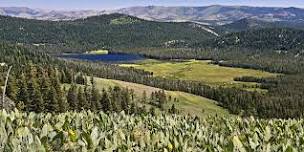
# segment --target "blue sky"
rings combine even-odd
[[[299,7],[304,8],[304,0],[0,0],[0,7],[12,7],[10,6],[18,7],[23,6],[33,8],[53,9],[60,10],[68,10],[91,9],[99,10],[106,9],[110,9],[126,7],[135,6],[146,6],[150,5],[165,6],[202,6],[218,4],[223,5],[240,5],[261,6],[265,6],[288,7]]]

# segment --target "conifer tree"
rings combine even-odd
[[[34,98],[33,103],[36,103],[36,110],[33,110],[39,113],[40,112],[44,112],[45,108],[45,104],[42,98],[42,96],[39,90],[37,90],[35,94],[35,100]]]
[[[175,104],[173,104],[169,110],[168,109],[169,113],[173,114],[177,114],[178,111],[177,110],[175,106]]]
[[[48,100],[48,94],[50,90],[51,84],[49,79],[47,75],[43,75],[41,78],[40,83],[41,84],[40,87],[40,91],[42,95],[44,101]]]
[[[69,109],[72,110],[77,110],[78,106],[78,101],[77,88],[75,84],[72,84],[72,85],[69,90],[68,92],[67,101],[69,105]]]
[[[56,98],[59,105],[64,102],[64,97],[62,96],[64,96],[61,85],[59,78],[59,73],[57,69],[53,70],[52,69],[53,73],[51,75],[50,79],[51,79],[52,86],[53,86],[56,92],[56,96],[57,94]]]
[[[64,100],[58,101],[59,108],[59,112],[66,112],[69,108],[68,107],[67,98],[65,95],[63,99]],[[66,91],[63,91],[63,94],[66,95]]]
[[[35,79],[33,78],[31,78],[28,83],[28,86],[29,100],[30,101],[27,106],[27,110],[29,111],[42,112],[44,109],[43,101],[41,93],[38,85]]]
[[[53,87],[49,90],[48,97],[46,108],[47,112],[58,112],[60,111],[58,102],[57,97],[56,89]]]
[[[133,114],[137,113],[137,111],[135,103],[131,103],[130,108],[130,113]]]
[[[38,86],[37,82],[33,79],[35,78],[31,78],[27,85],[28,85],[27,88],[29,96],[29,101],[26,106],[27,106],[27,111],[38,111],[38,105],[40,105],[40,98],[42,98],[41,93],[40,95],[40,91],[38,94]]]
[[[107,92],[104,90],[103,89],[102,98],[101,96],[101,101],[100,101],[102,105],[102,107],[105,112],[112,111],[112,105]]]
[[[79,73],[76,77],[76,83],[78,84],[85,85],[86,83],[86,78],[83,73]]]
[[[84,91],[80,86],[78,89],[78,98],[77,96],[79,104],[78,105],[78,111],[84,110],[85,108],[86,102],[85,93],[84,95]]]
[[[17,93],[17,98],[18,104],[17,102],[17,107],[21,109],[26,108],[29,103],[29,96],[27,88],[27,85],[24,74],[21,74],[20,79],[18,81],[18,85],[19,89]]]
[[[92,83],[92,90],[91,88],[92,93],[90,94],[92,94],[91,101],[91,107],[92,111],[98,111],[102,110],[102,105],[100,101],[101,96],[98,89],[96,89],[95,83]]]
[[[128,89],[124,90],[123,90],[122,94],[121,92],[122,96],[121,104],[122,110],[123,110],[127,113],[129,113],[129,109],[130,111],[129,107],[131,100],[132,96],[131,98],[132,94],[131,96],[130,93]]]
[[[18,88],[15,77],[14,77],[12,74],[8,80],[8,84],[6,92],[7,96],[14,101],[18,100],[17,99]]]
[[[84,107],[84,109],[90,109],[91,108],[92,96],[91,92],[92,92],[90,88],[89,88],[87,84],[86,84],[84,88],[84,92],[85,100],[86,101]]]

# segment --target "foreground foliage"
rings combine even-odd
[[[226,118],[212,117],[202,120],[193,117],[173,115],[161,115],[157,116],[145,115],[127,115],[123,113],[116,114],[116,113],[109,114],[101,113],[96,114],[84,111],[79,113],[70,112],[57,115],[48,114],[22,113],[16,110],[10,114],[4,111],[0,112],[0,151],[115,151],[200,151],[204,150],[209,151],[293,151],[297,149],[302,152],[304,148],[303,129],[304,120],[260,120],[252,118],[245,119],[237,118]]]

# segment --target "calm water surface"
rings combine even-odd
[[[131,62],[145,59],[145,58],[139,55],[129,54],[111,53],[109,54],[69,54],[61,55],[58,57],[69,59],[75,59],[79,60],[92,61],[96,62],[98,61],[102,62],[115,63],[120,63]]]

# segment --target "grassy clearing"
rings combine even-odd
[[[130,17],[121,17],[116,19],[111,20],[110,24],[113,25],[122,25],[131,24],[138,23],[141,21]]]
[[[251,83],[237,82],[233,80],[236,77],[248,76],[261,77],[271,77],[277,75],[272,73],[256,70],[239,68],[225,67],[220,66],[212,64],[208,61],[189,60],[181,62],[159,61],[152,60],[148,61],[141,62],[134,64],[123,64],[119,66],[132,67],[145,70],[151,72],[153,72],[154,76],[162,77],[171,79],[194,80],[203,82],[210,85],[232,87],[238,87],[247,89],[252,89],[252,87],[257,85],[257,83]]]
[[[100,49],[102,50],[98,50],[87,52],[87,54],[95,54],[98,55],[107,54],[110,52],[108,50],[104,50]]]
[[[182,92],[174,91],[165,91],[167,95],[172,97],[178,99],[178,102],[171,101],[166,104],[166,108],[170,108],[174,103],[177,109],[179,109],[181,113],[186,114],[197,115],[201,117],[205,117],[210,115],[214,115],[231,116],[228,111],[221,107],[217,105],[215,101],[209,99],[194,95]],[[157,88],[156,88],[139,84],[127,82],[116,80],[109,79],[95,78],[95,79],[98,89],[102,89],[104,88],[116,86],[125,87],[133,90],[139,99],[142,95],[144,91],[149,95],[150,94],[154,91],[157,91],[161,89]]]
[[[177,109],[181,110],[182,113],[186,114],[197,115],[201,117],[204,117],[212,115],[231,116],[232,116],[229,112],[221,107],[219,107],[215,101],[209,99],[194,95],[182,92],[172,91],[167,91],[167,94],[178,99],[180,101],[178,102],[174,102],[175,106],[177,107]],[[173,103],[168,103],[167,106],[170,107]]]

